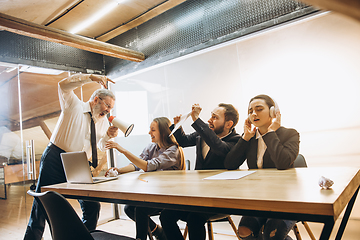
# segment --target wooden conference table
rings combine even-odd
[[[325,223],[319,240],[329,239],[335,222],[343,210],[347,206],[343,219],[335,239],[341,239],[360,186],[360,172],[358,168],[345,167],[299,168],[285,170],[267,169],[257,170],[248,176],[234,180],[204,180],[204,178],[224,172],[223,170],[181,171],[133,172],[121,175],[117,180],[96,184],[71,184],[65,183],[42,187],[42,192],[50,190],[55,191],[69,198],[92,200],[115,203],[122,203],[154,207],[195,211],[199,212],[204,211],[218,213],[224,213],[236,215],[263,216],[275,218],[300,220]],[[319,187],[318,181],[321,176],[327,177],[335,182],[331,189],[326,190]]]

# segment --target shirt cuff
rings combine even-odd
[[[69,79],[70,82],[78,82],[87,83],[93,81],[90,79],[90,75],[92,74],[76,74],[69,77]]]
[[[111,139],[113,139],[107,135],[107,132],[103,138],[105,142]]]

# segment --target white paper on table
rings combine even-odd
[[[182,126],[182,125],[187,119],[191,114],[191,112],[190,112],[186,114],[181,116],[181,117],[179,121],[174,127],[173,131],[171,132],[169,136],[171,136],[176,130]]]
[[[228,172],[224,172],[219,174],[217,174],[203,179],[206,180],[228,180],[239,179],[246,176],[251,174],[257,171],[226,171]]]

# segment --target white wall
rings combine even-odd
[[[211,111],[219,102],[232,103],[239,109],[240,121],[236,129],[241,134],[243,121],[246,117],[248,101],[253,96],[263,93],[272,96],[280,106],[283,126],[297,129],[300,133],[300,152],[305,156],[309,166],[353,166],[360,167],[360,147],[357,138],[360,134],[360,23],[333,13],[318,16],[267,31],[198,53],[130,75],[116,79],[116,85],[112,89],[116,92],[144,91],[147,96],[147,101],[141,109],[147,112],[148,118],[137,119],[138,124],[148,126],[152,118],[165,115],[171,119],[178,114],[189,112],[193,103],[199,103],[203,108],[200,118],[208,120]],[[122,144],[137,153],[150,141],[146,131],[129,136],[129,140],[119,139]],[[185,149],[185,156],[195,164],[195,149]],[[357,205],[351,217],[360,218],[360,211]],[[191,118],[184,125],[186,132],[191,132]],[[119,165],[128,164],[125,159],[119,158]],[[119,107],[131,103],[129,98],[129,102],[117,103]],[[133,108],[134,113],[126,113],[131,117],[139,108]]]
[[[332,14],[315,19],[260,35],[237,44],[239,55],[240,69],[242,80],[242,94],[246,95],[247,99],[257,91],[262,92],[267,92],[276,99],[280,106],[282,113],[284,126],[290,126],[296,128],[301,134],[301,152],[305,155],[310,166],[316,166],[324,164],[337,165],[340,159],[343,165],[360,166],[360,161],[356,161],[360,154],[360,149],[355,137],[360,132],[360,69],[359,65],[360,55],[360,23],[351,21]],[[260,82],[262,87],[249,91],[256,82]]]

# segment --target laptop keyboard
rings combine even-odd
[[[95,183],[100,181],[109,180],[117,179],[117,177],[93,177],[93,182]]]

